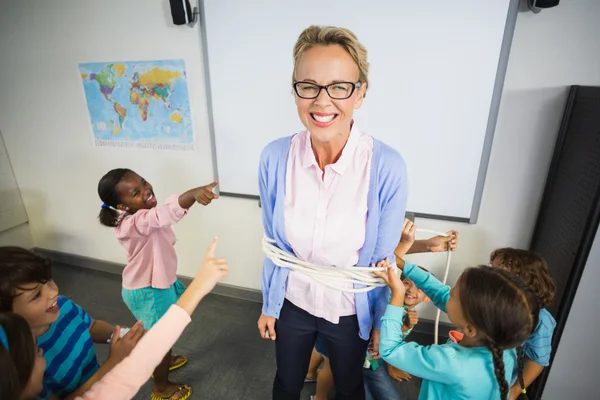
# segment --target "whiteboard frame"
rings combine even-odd
[[[480,163],[470,217],[468,218],[414,212],[407,210],[413,217],[463,223],[476,224],[478,220],[493,141],[495,129],[499,113],[500,106],[508,64],[509,56],[521,0],[510,0],[498,64],[496,77],[493,90]],[[205,87],[207,98],[208,121],[213,164],[214,179],[218,181],[218,171],[217,154],[211,91],[210,70],[206,24],[205,0],[199,0],[200,10],[200,30],[205,81]],[[258,200],[260,208],[260,196],[228,192],[222,192],[218,189],[218,195],[223,196],[243,199]]]

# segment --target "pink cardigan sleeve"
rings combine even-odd
[[[188,210],[181,207],[178,201],[179,195],[173,195],[167,199],[165,203],[148,210],[138,210],[135,214],[125,217],[117,229],[117,237],[125,237],[146,236],[150,234],[153,230],[172,225],[178,222],[186,215]]]
[[[160,362],[179,337],[191,320],[190,316],[179,306],[173,305],[165,314],[142,338],[129,356],[121,362],[96,383],[82,396],[76,400],[101,400],[105,399],[118,400],[129,400],[137,393],[139,389],[150,377],[155,368]]]

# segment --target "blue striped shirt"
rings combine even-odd
[[[525,354],[529,359],[537,364],[545,367],[549,365],[552,347],[551,343],[554,330],[556,326],[556,321],[547,309],[541,309],[539,315],[539,321],[537,327],[524,343],[523,347]]]
[[[58,303],[60,314],[57,321],[51,325],[49,330],[37,339],[38,345],[43,351],[46,362],[46,369],[43,382],[44,386],[41,396],[46,399],[53,395],[65,397],[86,382],[98,370],[99,366],[89,329],[92,323],[91,317],[79,306],[63,296],[59,296]]]

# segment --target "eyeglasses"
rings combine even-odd
[[[354,83],[350,82],[338,82],[323,86],[312,82],[301,81],[299,82],[294,82],[293,86],[296,93],[300,98],[307,99],[315,99],[320,95],[320,91],[324,89],[331,99],[342,100],[347,99],[352,96],[356,88],[360,88],[362,86],[362,82],[358,82]]]

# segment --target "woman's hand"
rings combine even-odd
[[[276,340],[275,326],[276,318],[268,316],[261,314],[258,321],[258,329],[260,334],[263,339],[268,340]]]

